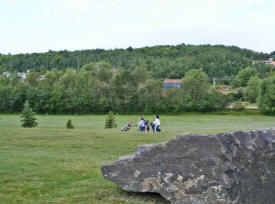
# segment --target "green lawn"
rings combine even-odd
[[[202,133],[206,134],[236,130],[247,130],[272,127],[275,127],[275,117],[270,116],[252,115],[197,115],[167,116],[161,116],[161,127],[164,132],[158,133],[139,133],[134,126],[129,132],[120,132],[119,128],[113,129],[104,129],[104,124],[105,116],[91,115],[93,116],[39,116],[39,126],[32,129],[21,128],[19,119],[17,115],[0,115],[0,203],[112,203],[167,203],[156,195],[127,193],[123,191],[113,183],[103,178],[100,171],[101,164],[112,161],[123,155],[131,154],[135,151],[135,147],[142,144],[159,142],[168,140],[175,135],[188,132]],[[135,115],[131,116],[116,116],[118,127],[122,126],[129,121],[138,121],[138,116]],[[65,125],[68,119],[71,119],[75,127],[74,131],[65,129]],[[153,116],[145,116],[146,119],[153,120]]]

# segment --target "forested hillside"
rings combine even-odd
[[[191,69],[201,69],[210,77],[222,77],[235,75],[242,69],[252,64],[252,60],[261,60],[268,59],[269,55],[268,54],[260,53],[245,49],[241,49],[235,46],[230,46],[216,45],[218,46],[204,45],[198,46],[181,44],[176,46],[163,46],[147,47],[134,49],[130,47],[126,49],[105,50],[101,49],[76,51],[50,51],[46,53],[21,54],[15,55],[0,55],[0,66],[5,70],[22,72],[28,69],[35,71],[45,71],[54,69],[63,70],[69,68],[78,69],[87,63],[103,61],[110,63],[114,68],[123,68],[127,70],[133,70],[138,66],[144,67],[148,71],[152,71],[154,79],[173,78],[182,78],[185,72]]]
[[[0,55],[0,112],[21,112],[25,100],[29,102],[36,112],[60,114],[67,113],[105,113],[111,110],[120,113],[177,113],[189,111],[199,111],[203,112],[214,111],[222,111],[231,101],[240,101],[244,97],[255,103],[261,89],[261,106],[264,112],[270,112],[275,105],[273,91],[269,88],[275,81],[270,77],[275,71],[274,67],[258,61],[268,59],[270,55],[236,47],[216,46],[205,45],[203,46],[180,45],[176,46],[159,46],[134,49],[98,50],[89,50],[69,52],[65,51],[16,55]],[[180,88],[163,89],[162,83],[164,78],[182,78],[182,84]],[[230,86],[235,88],[240,87],[240,91],[227,95],[220,93],[212,83]],[[266,78],[264,85],[259,88],[261,80]],[[247,86],[245,94],[243,88]]]

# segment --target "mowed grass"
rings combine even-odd
[[[100,115],[82,116],[38,116],[39,127],[28,129],[20,127],[20,118],[16,115],[0,115],[0,203],[107,203],[168,203],[159,196],[155,195],[128,193],[123,191],[115,184],[103,178],[99,167],[104,163],[116,160],[121,156],[134,153],[136,146],[144,144],[153,143],[169,140],[175,135],[190,132],[207,134],[237,130],[247,130],[275,127],[275,117],[256,115],[197,115],[166,116],[160,115],[162,133],[141,133],[136,131],[137,127],[133,127],[129,132],[120,132],[119,128],[129,121],[137,121],[139,116],[134,115],[128,116],[116,116],[118,128],[110,129],[104,129],[105,116]],[[66,129],[65,125],[68,119],[72,120],[75,129],[71,130]],[[145,119],[153,120],[154,116],[146,116]]]

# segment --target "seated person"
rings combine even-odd
[[[121,128],[121,131],[126,131],[130,130],[131,125],[132,127],[132,122],[127,123],[126,125]]]
[[[156,118],[154,122],[152,123],[151,124],[153,132],[157,132],[155,131],[159,132],[161,131],[160,128],[160,120],[158,115],[156,115],[155,118]]]
[[[150,127],[149,120],[146,120],[145,123],[145,129],[148,133],[150,131]]]

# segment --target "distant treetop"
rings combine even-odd
[[[137,67],[140,66],[153,73],[153,77],[162,79],[167,78],[180,78],[184,77],[184,73],[192,69],[201,69],[210,77],[218,77],[236,75],[242,68],[250,66],[252,64],[252,60],[263,60],[267,59],[271,56],[268,54],[240,48],[235,46],[213,45],[189,45],[181,44],[173,46],[169,45],[164,45],[149,47],[120,49],[107,50],[101,49],[69,51],[65,50],[59,51],[54,51],[50,50],[45,53],[19,54],[15,55],[0,55],[0,64],[5,70],[23,72],[29,69],[33,71],[45,71],[54,69],[63,70],[70,68],[79,69],[85,65],[91,63],[103,61],[107,62],[113,67],[117,69],[133,70]]]

